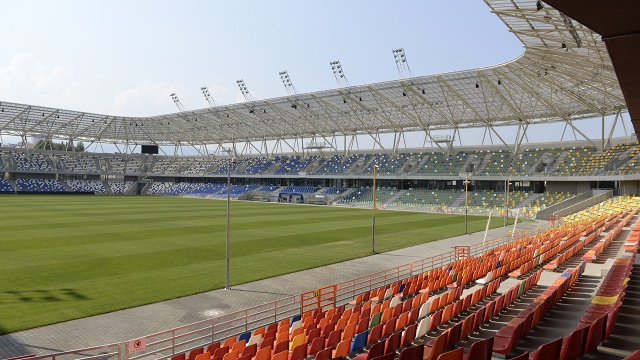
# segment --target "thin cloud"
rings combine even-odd
[[[182,102],[189,99],[189,94],[182,85],[170,84],[163,82],[157,82],[147,81],[135,87],[126,89],[115,96],[113,103],[113,109],[115,114],[119,114],[133,116],[145,116],[156,115],[165,112],[174,112],[178,109],[172,103],[170,93],[179,93]],[[148,114],[148,108],[157,109],[157,114]]]
[[[0,81],[3,85],[0,91],[0,97],[18,102],[22,102],[26,99],[37,104],[55,107],[76,107],[80,98],[79,80],[71,71],[64,67],[59,65],[50,66],[41,62],[35,55],[27,53],[21,53],[14,56],[8,66],[0,68]]]

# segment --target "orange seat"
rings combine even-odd
[[[240,341],[236,341],[238,342],[234,343],[230,350],[230,352],[232,351],[236,351],[239,353],[241,353],[244,348],[246,344],[246,340],[242,340]]]
[[[254,356],[253,360],[270,360],[271,358],[271,346],[267,346],[269,347],[262,348],[257,351],[255,356]]]
[[[271,357],[271,360],[288,360],[288,351],[283,351],[276,354]]]
[[[333,358],[341,356],[341,357],[345,358],[349,354],[351,342],[351,339],[345,339],[338,343],[335,350],[333,350],[332,357]]]
[[[305,329],[303,327],[300,327],[293,329],[289,337],[291,340],[297,336],[305,333]]]
[[[202,352],[204,353],[198,355],[193,359],[196,360],[209,360],[211,354],[208,352]]]
[[[468,353],[465,357],[465,360],[491,360],[492,356],[492,352],[494,337],[490,337],[490,338],[478,341],[473,343],[469,349]]]
[[[458,348],[456,349],[442,354],[437,357],[437,360],[463,360],[464,350],[464,348]]]
[[[205,349],[201,348],[197,348],[190,351],[188,357],[187,355],[187,360],[194,360],[196,356],[197,356],[203,353]]]
[[[220,348],[220,342],[216,342],[207,346],[206,351],[210,353],[210,355],[214,354],[215,351],[219,348]]]
[[[227,346],[230,348],[231,348],[236,341],[236,337],[234,336],[227,338],[222,345],[222,347]]]
[[[511,352],[517,345],[520,339],[523,328],[524,322],[520,322],[515,326],[510,326],[508,325],[499,330],[494,339],[493,352],[505,355]],[[503,332],[503,335],[501,336],[500,332]]]
[[[172,356],[170,360],[185,360],[186,358],[186,357],[185,353],[182,353]],[[35,357],[35,354],[34,355]]]
[[[355,335],[355,332],[357,324],[355,323],[351,323],[347,325],[344,330],[343,329],[341,340],[350,339]]]
[[[237,360],[239,356],[239,352],[237,351],[230,351],[230,352],[224,355],[222,359],[223,360]]]
[[[401,330],[402,329],[406,326],[408,318],[409,313],[407,312],[405,312],[400,314],[396,321],[395,331]]]
[[[560,357],[563,338],[561,337],[557,339],[548,343],[542,345],[535,351],[530,355],[529,360],[534,360],[559,359]]]
[[[419,360],[423,358],[424,348],[425,347],[421,345],[417,345],[415,346],[407,347],[402,350],[398,359],[399,360]]]
[[[292,352],[288,355],[288,360],[301,360],[306,357],[307,353],[307,345],[308,344],[304,343],[295,347]]]
[[[448,330],[447,330],[434,339],[433,347],[424,346],[423,356],[423,360],[434,360],[443,353],[447,339],[448,334]]]
[[[289,349],[289,341],[288,339],[280,342],[277,342],[272,352],[272,356],[283,351],[288,353]]]

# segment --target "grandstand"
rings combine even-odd
[[[284,360],[375,359],[393,360],[478,358],[583,359],[623,357],[638,349],[637,338],[624,329],[637,323],[620,315],[623,309],[637,314],[637,252],[638,247],[640,194],[639,147],[635,133],[617,138],[605,135],[604,117],[616,117],[609,134],[627,112],[638,132],[638,110],[635,81],[623,89],[619,84],[627,66],[612,54],[621,54],[618,33],[599,34],[570,17],[590,18],[574,8],[579,1],[485,0],[489,8],[523,42],[524,55],[498,66],[342,88],[149,117],[112,116],[7,102],[0,102],[0,128],[3,135],[20,136],[35,134],[48,138],[174,147],[215,145],[215,151],[188,156],[123,153],[71,152],[13,147],[0,147],[0,194],[64,194],[147,195],[290,202],[369,208],[376,202],[381,209],[478,214],[519,214],[553,220],[537,232],[508,234],[499,241],[455,248],[452,252],[379,273],[320,288],[313,282],[287,306],[272,302],[273,317],[246,311],[234,318],[216,318],[210,322],[183,325],[194,332],[177,336],[178,328],[124,342],[72,351],[70,357],[193,360]],[[574,121],[602,117],[602,138],[539,144],[525,142],[528,128],[558,122],[581,134]],[[461,129],[482,128],[500,140],[497,144],[455,145]],[[424,138],[424,148],[402,148],[397,139],[419,132]],[[297,139],[290,152],[273,154],[267,142],[284,142]],[[502,127],[518,128],[515,142],[508,144],[496,129]],[[373,138],[377,149],[357,149],[358,138]],[[381,143],[381,134],[395,137],[390,147]],[[327,140],[327,147],[314,146],[320,138]],[[60,358],[52,354],[25,358]],[[564,6],[560,12],[549,4]],[[462,181],[470,178],[468,189]]]
[[[507,208],[514,215],[519,209],[525,217],[535,217],[538,211],[594,187],[617,188],[620,194],[636,193],[640,174],[633,170],[640,152],[639,146],[625,138],[613,138],[610,149],[599,151],[586,141],[567,142],[557,147],[542,147],[538,144],[523,145],[521,153],[515,155],[496,146],[486,146],[482,149],[469,150],[462,148],[448,155],[431,148],[414,149],[392,156],[386,153],[364,152],[346,156],[339,154],[311,155],[307,158],[293,155],[279,155],[272,158],[249,155],[231,164],[232,198],[263,201],[279,201],[277,193],[296,193],[309,194],[300,201],[307,203],[370,207],[373,202],[370,193],[373,166],[378,166],[379,192],[377,196],[380,206],[388,209],[443,212],[464,212],[465,207],[463,182],[460,174],[467,174],[471,179],[468,209],[471,213],[501,213]],[[126,194],[196,196],[224,199],[226,193],[227,161],[219,158],[153,156],[129,154],[80,153],[73,155],[57,151],[33,150],[28,155],[15,149],[0,148],[1,159],[0,170],[8,175],[0,193],[31,192],[93,192],[99,194]],[[505,203],[504,182],[510,178],[509,203]],[[332,197],[327,197],[327,188],[341,188]],[[564,194],[560,196],[544,196],[549,193]],[[271,186],[261,190],[255,191],[262,186]]]

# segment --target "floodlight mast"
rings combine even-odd
[[[286,90],[288,95],[294,95],[298,94],[293,84],[287,71],[283,71],[279,72],[280,77]]]
[[[179,99],[176,93],[171,93],[170,95],[172,99],[178,108],[180,112],[182,112],[186,111],[186,109]]]
[[[392,53],[401,78],[414,77],[409,66],[404,49],[402,47],[397,49],[392,49]]]
[[[248,89],[244,81],[244,80],[241,79],[236,81],[241,92],[241,93],[247,102],[255,101],[255,99],[251,94]]]
[[[202,91],[206,99],[210,106],[210,107],[214,107],[218,106],[217,102],[213,98],[210,93],[207,87],[205,86],[206,87],[201,87],[201,91]]]
[[[330,62],[330,65],[337,82],[339,87],[346,87],[350,86],[345,74],[344,73],[341,65],[339,60],[335,60]]]

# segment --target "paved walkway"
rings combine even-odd
[[[485,232],[480,232],[366,257],[236,286],[231,290],[218,290],[167,301],[61,323],[0,336],[0,359],[34,353],[40,355],[113,343],[117,343],[210,318],[212,314],[222,315],[304,292],[316,288],[341,282],[429,257],[451,251],[453,246],[463,246],[481,243]],[[491,229],[487,239],[492,239],[505,236],[512,227]],[[518,225],[518,230],[532,230],[542,225],[544,222],[526,222]]]

